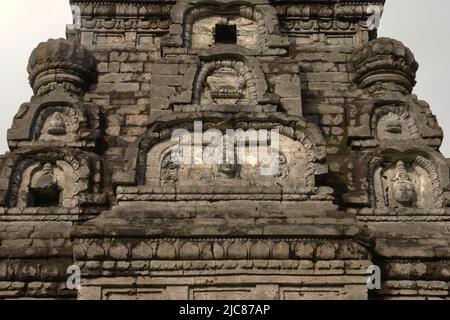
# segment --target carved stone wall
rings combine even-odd
[[[0,298],[161,299],[355,299],[436,298],[449,299],[450,220],[449,161],[438,151],[444,136],[428,104],[412,94],[418,65],[412,52],[397,40],[379,37],[368,25],[371,4],[383,7],[385,0],[310,1],[258,0],[252,1],[216,0],[112,1],[72,0],[81,9],[80,29],[67,31],[67,38],[42,42],[31,55],[28,68],[34,96],[19,108],[8,134],[10,152],[0,158]],[[278,168],[271,176],[261,175],[262,163],[251,159],[243,163],[177,163],[173,156],[177,144],[171,138],[178,129],[186,133],[182,138],[192,142],[196,124],[201,123],[200,133],[221,136],[231,129],[245,134],[255,129],[279,132],[279,152],[273,160]],[[66,289],[67,267],[78,264],[82,272],[82,288],[79,292]],[[368,266],[375,264],[382,269],[382,290],[370,291],[367,286]],[[275,145],[267,134],[262,141],[269,146]],[[205,141],[198,145],[203,153],[209,145]],[[233,143],[230,147],[236,155],[240,145]],[[227,158],[225,150],[213,156]],[[189,148],[188,157],[195,158],[194,150]]]

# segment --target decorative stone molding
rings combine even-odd
[[[232,239],[228,238],[218,239],[207,238],[203,239],[192,239],[186,240],[174,238],[140,240],[130,239],[77,239],[74,245],[74,253],[77,261],[103,261],[156,260],[160,261],[171,260],[185,260],[190,261],[213,260],[219,261],[230,260],[325,260],[371,260],[371,254],[364,246],[350,240],[314,239],[290,239],[265,238],[257,239],[250,238],[244,239],[240,238]]]
[[[96,74],[95,71],[96,65],[95,60],[91,53],[75,42],[63,39],[51,39],[44,43],[41,43],[31,54],[28,65],[29,80],[35,94],[38,95],[44,95],[60,86],[69,92],[79,94],[85,91],[94,82]]]
[[[355,74],[355,82],[362,88],[368,88],[375,92],[390,90],[397,91],[403,91],[409,94],[416,83],[415,79],[418,68],[418,64],[415,60],[414,56],[411,51],[407,48],[399,41],[387,38],[379,38],[369,42],[361,48],[358,48],[353,55],[352,62]]]

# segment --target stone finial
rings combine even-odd
[[[76,93],[80,93],[88,88],[95,78],[95,60],[92,54],[86,49],[75,42],[63,39],[51,39],[46,42],[40,43],[30,56],[27,71],[28,69],[30,83],[36,95],[43,95],[53,90],[59,86],[70,92]]]
[[[352,62],[355,75],[355,82],[362,88],[374,88],[374,91],[384,91],[388,90],[399,91],[410,93],[415,85],[416,73],[418,69],[418,65],[411,51],[400,42],[396,40],[388,38],[378,38],[357,49],[352,58]]]

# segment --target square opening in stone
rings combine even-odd
[[[237,30],[236,25],[229,25],[217,24],[215,28],[215,43],[234,44],[238,43],[237,42]]]

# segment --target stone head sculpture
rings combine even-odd
[[[416,194],[415,187],[408,175],[406,169],[405,165],[403,161],[398,161],[396,165],[395,172],[395,176],[393,180],[393,197],[396,202],[398,207],[414,207],[416,200]]]

